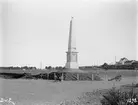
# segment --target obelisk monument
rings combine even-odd
[[[73,29],[73,18],[72,16],[70,23],[69,35],[68,50],[66,53],[67,53],[67,61],[65,67],[67,69],[79,69],[78,62],[77,58],[78,60],[77,53],[78,53],[76,49],[76,44],[75,35]]]

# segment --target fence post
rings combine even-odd
[[[55,71],[54,74],[54,80],[56,80],[55,77]]]
[[[94,76],[92,72],[91,77],[92,82],[94,80]]]
[[[77,80],[79,80],[79,73],[77,73]]]
[[[61,76],[61,81],[63,81],[64,80],[64,76],[62,71]]]
[[[47,73],[47,80],[49,80],[49,73]]]

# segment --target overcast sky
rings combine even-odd
[[[68,49],[69,23],[72,15],[74,18],[73,30],[76,37],[76,42],[78,54],[78,62],[80,66],[85,65],[93,65],[97,64],[99,65],[105,62],[110,63],[115,61],[115,55],[118,61],[121,57],[125,57],[131,60],[133,59],[136,60],[136,33],[137,29],[136,24],[136,0],[5,0],[1,0],[0,5],[0,53],[1,60],[0,62],[0,66],[26,66],[24,65],[40,67],[40,63],[41,61],[43,66],[64,66],[66,62],[66,52]]]

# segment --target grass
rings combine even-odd
[[[76,103],[85,104],[91,104],[91,105],[95,103],[95,104],[100,102],[99,99],[103,98],[99,95],[102,93],[111,88],[112,88],[113,84],[113,82],[109,81],[70,81],[56,82],[44,80],[30,80],[20,79],[16,80],[16,79],[11,80],[7,79],[0,79],[0,84],[1,88],[0,93],[0,98],[12,98],[13,101],[16,102],[16,105],[46,105],[47,102],[49,105],[53,105],[58,104],[62,101],[66,101],[66,104]],[[114,82],[115,84],[115,86],[119,87],[122,85],[131,84],[135,79],[134,75],[136,75],[136,73],[132,71],[121,71],[118,73],[122,74],[123,78],[123,80],[119,82]],[[107,76],[110,78],[115,76],[116,71],[107,71]],[[106,72],[104,71],[99,71],[99,75],[103,76],[104,78]]]

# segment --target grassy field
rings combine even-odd
[[[135,71],[131,71],[123,70],[119,72],[117,72],[114,70],[111,71],[106,71],[108,72],[102,71],[98,71],[100,76],[104,78],[105,77],[109,78],[113,77],[118,74],[120,74],[124,77],[123,78],[120,82],[104,81],[68,81],[58,82],[43,80],[34,80],[16,79],[11,79],[13,80],[5,79],[0,79],[0,98],[12,98],[13,101],[16,102],[16,105],[53,105],[58,104],[62,101],[69,100],[75,100],[83,94],[87,92],[91,92],[97,89],[101,89],[100,90],[104,89],[108,89],[114,86],[120,87],[119,86],[127,84],[131,84],[132,82],[136,82],[136,75],[138,75]]]

